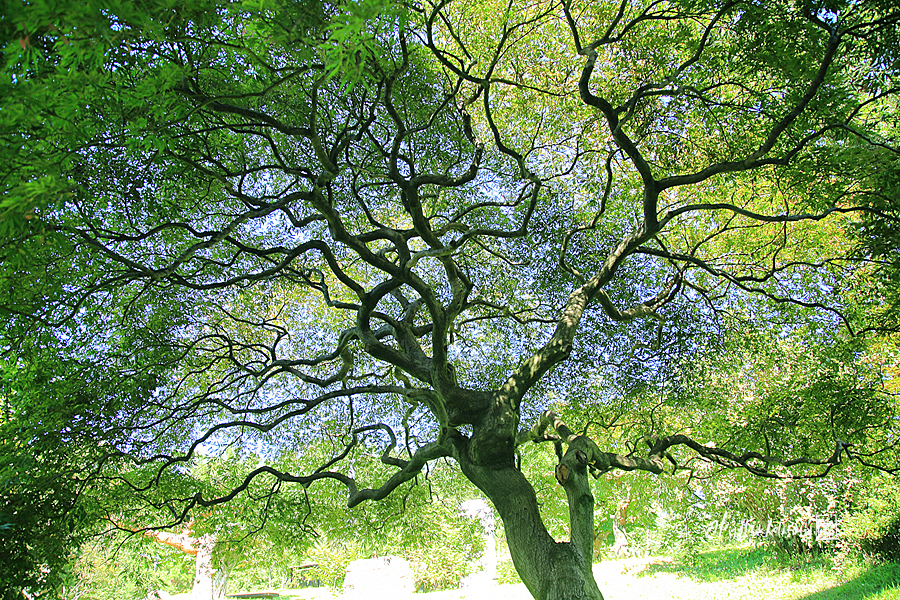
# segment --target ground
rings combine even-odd
[[[633,558],[605,561],[594,566],[595,577],[606,600],[900,600],[900,564],[836,566],[819,561],[785,561],[755,550],[739,549],[699,553],[678,560],[668,557]],[[525,586],[506,584],[487,589],[453,590],[414,595],[413,600],[531,600]],[[325,590],[281,590],[297,600],[353,600],[333,596]],[[369,593],[368,599],[375,600]]]

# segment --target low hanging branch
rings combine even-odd
[[[151,528],[139,529],[125,525],[110,517],[110,522],[117,528],[123,530],[141,534],[160,543],[170,546],[195,558],[195,572],[190,597],[195,599],[208,598],[214,600],[224,596],[224,589],[217,591],[214,582],[213,553],[216,543],[216,536],[208,534],[197,537],[191,535],[194,520],[190,519],[184,523],[184,527],[180,533],[173,533]]]
[[[573,451],[575,459],[597,476],[613,469],[648,471],[655,474],[662,474],[667,460],[676,470],[680,465],[668,451],[675,446],[684,446],[692,450],[705,460],[730,468],[742,468],[755,475],[775,479],[804,479],[825,477],[835,465],[841,464],[842,453],[850,459],[854,459],[849,450],[850,445],[837,439],[834,451],[828,458],[820,459],[805,456],[793,459],[783,459],[754,452],[736,454],[720,448],[701,444],[685,435],[678,434],[661,438],[648,439],[649,451],[647,457],[619,454],[601,451],[589,437],[574,433],[560,417],[553,412],[545,411],[531,429],[521,432],[517,439],[517,446],[529,441],[537,443],[551,441],[555,443],[570,445],[566,457]],[[773,467],[792,467],[800,465],[825,467],[815,473],[798,475],[774,472]],[[570,469],[562,459],[556,473],[559,483],[564,483]]]
[[[141,529],[126,525],[115,519],[111,518],[109,520],[115,528],[133,533],[138,533],[156,541],[172,547],[192,556],[196,556],[199,552],[200,538],[192,537],[191,532],[193,524],[193,519],[189,520],[185,523],[181,533],[173,533],[165,531],[153,529]]]
[[[264,464],[247,473],[243,480],[223,495],[207,498],[200,492],[177,500],[183,503],[178,512],[177,522],[183,522],[187,519],[185,528],[180,535],[153,529],[135,529],[121,524],[117,521],[110,519],[114,526],[123,530],[141,534],[191,554],[196,554],[198,540],[189,536],[192,521],[187,516],[196,507],[207,508],[227,503],[240,494],[246,492],[258,477],[269,476],[273,482],[268,495],[274,495],[282,482],[299,484],[305,487],[319,480],[335,480],[344,485],[347,491],[347,505],[349,509],[367,500],[381,500],[402,484],[415,478],[428,462],[452,455],[450,446],[445,443],[431,442],[419,448],[406,460],[391,455],[397,445],[396,433],[382,422],[354,429],[342,452],[324,463],[308,475],[295,475]],[[360,489],[355,478],[331,469],[338,463],[345,459],[354,448],[358,447],[363,436],[373,432],[382,432],[389,440],[379,458],[382,464],[398,469],[378,487]],[[158,477],[176,461],[170,460],[158,470]]]

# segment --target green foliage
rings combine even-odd
[[[481,533],[481,526],[477,520],[460,516],[457,508],[445,503],[435,503],[415,509],[403,527],[405,535],[399,538],[390,552],[401,556],[410,561],[416,580],[417,591],[425,592],[458,588],[462,579],[478,568],[478,560],[485,550]]]
[[[511,560],[504,560],[502,561],[498,561],[497,570],[497,578],[498,584],[521,584],[522,581],[515,569]]]
[[[900,484],[896,477],[878,477],[869,482],[853,510],[848,513],[841,524],[841,532],[843,547],[847,551],[882,560],[893,561],[900,559]]]
[[[681,475],[711,476],[709,464],[764,476],[813,476],[851,460],[892,470],[898,462],[897,341],[889,335],[898,314],[897,44],[900,19],[888,1],[798,3],[464,1],[412,4],[390,0],[100,1],[8,1],[0,18],[0,309],[5,324],[0,350],[6,392],[0,446],[1,533],[15,550],[9,570],[28,588],[59,587],[61,558],[98,514],[128,515],[139,528],[193,521],[196,534],[216,535],[220,566],[239,565],[245,552],[296,561],[316,534],[327,580],[335,581],[345,561],[364,552],[405,552],[418,565],[435,556],[445,571],[420,567],[423,588],[453,584],[479,549],[455,510],[472,488],[432,493],[410,486],[417,478],[447,476],[434,462],[452,456],[473,476],[499,469],[534,480],[546,526],[532,513],[533,527],[564,541],[569,517],[548,449],[521,451],[522,473],[513,469],[517,435],[550,406],[620,456],[635,460],[668,436],[684,436],[639,468],[678,467],[673,482],[653,491],[630,476],[599,481],[597,518],[653,532],[669,547],[686,547],[711,525],[708,514],[723,507]],[[798,522],[832,510],[823,491],[777,491],[746,510]],[[371,532],[358,547],[351,532]],[[418,516],[436,524],[423,533]]]
[[[194,575],[194,557],[139,535],[118,533],[95,538],[83,544],[72,558],[72,577],[59,592],[59,600],[131,600],[145,597],[149,591],[163,589],[173,593],[184,593],[190,591]]]
[[[341,505],[342,490],[335,485],[280,486],[277,495],[263,478],[255,480],[248,490],[225,504],[191,512],[193,536],[216,535],[215,566],[230,592],[290,586],[290,567],[314,562],[319,566],[304,572],[306,578],[340,590],[347,565],[354,560],[379,555],[398,555],[410,561],[420,590],[457,588],[461,578],[470,573],[483,550],[479,523],[460,514],[459,503],[476,493],[456,472],[441,464],[419,485],[377,504],[365,504],[349,510]],[[99,599],[116,587],[117,579],[126,582],[117,593],[126,596],[136,590],[163,589],[173,594],[190,587],[190,579],[171,574],[192,566],[192,558],[138,534],[102,535],[82,546],[73,563],[73,571],[66,588]],[[113,511],[120,526],[132,528],[151,526],[172,518],[166,500],[201,493],[213,496],[236,487],[249,464],[260,465],[259,456],[229,450],[222,458],[200,457],[191,463],[190,474],[164,478],[138,500],[125,489],[103,502]],[[282,459],[281,468],[318,464],[325,445],[317,444],[302,455]],[[385,466],[366,458],[365,451],[354,463],[358,478],[377,477]],[[136,481],[144,480],[136,468],[130,475]],[[148,500],[157,505],[156,510],[146,504]]]
[[[26,590],[33,594],[56,590],[70,579],[65,567],[68,555],[90,531],[100,512],[91,490],[89,475],[105,458],[103,449],[99,447],[96,424],[87,408],[93,400],[92,393],[104,384],[78,386],[68,377],[79,365],[72,361],[30,361],[22,355],[18,364],[3,363],[0,397],[0,548],[0,597],[11,598]]]
[[[307,553],[308,558],[319,565],[312,573],[325,585],[335,589],[341,589],[347,567],[351,561],[365,558],[369,558],[373,555],[363,540],[353,539],[331,540],[323,538],[314,543]]]
[[[313,572],[324,584],[340,588],[347,564],[352,560],[384,555],[397,555],[409,561],[415,574],[417,589],[429,591],[459,587],[460,579],[471,572],[483,550],[479,522],[461,515],[459,508],[461,502],[474,496],[476,491],[447,465],[438,465],[422,483],[376,504],[359,506],[349,511],[340,507],[340,503],[327,495],[327,486],[313,486],[306,492],[314,508],[306,524],[315,529],[319,538],[312,540],[307,553],[308,561],[317,563],[321,566]],[[356,462],[356,469],[362,469],[361,462]]]
[[[347,2],[342,5],[340,11],[326,28],[329,33],[325,46],[325,75],[329,78],[336,78],[352,86],[362,82],[366,86],[371,79],[371,70],[374,64],[378,69],[383,56],[390,56],[390,44],[396,42],[395,33],[407,26],[406,7],[401,3],[390,0],[363,0],[356,2]]]
[[[661,554],[686,559],[709,547],[712,541],[710,534],[712,516],[696,505],[696,497],[694,503],[681,501],[668,502],[657,510],[657,519],[653,527],[646,527],[633,532],[633,546],[651,554]]]
[[[895,345],[887,338],[865,341],[832,336],[827,330],[811,325],[776,336],[752,329],[729,341],[725,348],[711,348],[704,357],[693,362],[683,375],[679,404],[686,410],[680,416],[695,415],[694,423],[700,424],[699,415],[704,415],[701,427],[685,424],[699,439],[713,440],[726,434],[731,443],[747,452],[757,452],[761,456],[791,456],[801,451],[826,456],[833,455],[838,441],[866,455],[888,445],[898,423],[891,417],[897,409],[896,397],[886,385],[895,378]],[[889,454],[882,456],[880,464],[889,467],[896,458]],[[784,474],[792,470],[785,468],[776,472]]]

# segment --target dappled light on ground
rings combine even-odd
[[[677,561],[667,558],[631,559],[605,562],[594,566],[595,575],[606,600],[647,600],[664,598],[668,600],[753,600],[764,598],[768,600],[900,600],[900,567],[894,565],[858,571],[851,569],[843,571],[812,565],[803,566],[783,564],[766,553],[752,551],[730,550],[697,554]]]
[[[796,559],[785,561],[768,552],[748,549],[730,549],[695,554],[684,558],[658,557],[632,558],[605,561],[594,565],[594,575],[606,600],[900,600],[900,564],[860,567],[828,567],[813,560],[806,563]],[[416,600],[528,600],[532,598],[522,583],[495,586],[415,594]],[[312,590],[283,590],[282,593],[298,600],[341,600],[341,596],[333,596],[324,589]]]

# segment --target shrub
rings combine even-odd
[[[844,550],[883,560],[892,561],[900,560],[900,481],[895,477],[882,477],[872,481],[860,499],[859,506],[850,512],[843,521],[841,530]]]
[[[334,541],[323,538],[319,538],[307,552],[308,557],[319,566],[312,570],[315,576],[325,585],[334,589],[341,589],[347,566],[354,560],[372,557],[371,551],[362,544],[352,539],[347,539],[340,541]]]
[[[511,560],[498,561],[497,568],[497,580],[499,584],[521,584],[522,581],[515,568]]]
[[[420,539],[417,543],[409,541],[401,547],[395,548],[395,553],[403,556],[409,560],[414,572],[418,591],[423,592],[459,588],[461,579],[480,567],[478,560],[484,551],[484,545],[477,529],[477,522],[471,519],[457,519],[457,523],[451,522],[433,522],[423,525],[420,530]]]

